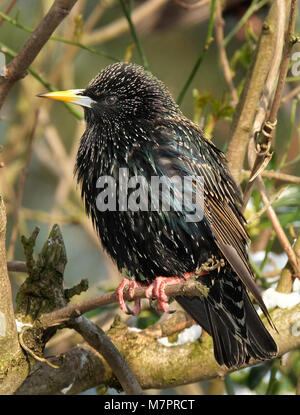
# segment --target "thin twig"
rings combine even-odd
[[[231,104],[234,108],[238,102],[238,94],[233,82],[231,70],[227,56],[226,49],[224,43],[224,32],[223,28],[225,23],[222,17],[222,4],[221,0],[217,0],[216,3],[215,27],[215,32],[216,40],[218,48],[220,63],[222,67],[224,76],[230,92],[232,101]]]
[[[40,23],[36,29],[25,43],[23,47],[18,54],[5,68],[5,74],[0,85],[0,108],[1,108],[8,93],[14,84],[19,80],[26,76],[28,68],[34,60],[59,24],[68,14],[76,2],[78,0],[55,0],[52,6]]]
[[[208,26],[207,34],[204,46],[192,70],[179,95],[177,100],[177,104],[180,105],[182,102],[187,91],[197,72],[209,48],[209,47],[213,40],[212,33],[213,35],[213,28],[214,16],[216,0],[212,0],[211,3],[210,10],[210,14]]]
[[[15,208],[13,218],[13,223],[11,235],[10,243],[7,254],[8,259],[12,259],[14,255],[15,247],[19,229],[19,214],[23,199],[24,189],[25,184],[28,174],[28,168],[31,156],[34,136],[38,122],[39,110],[37,109],[35,113],[32,129],[29,135],[27,148],[25,156],[24,166],[21,172],[19,180],[16,198],[15,203]]]
[[[56,36],[50,36],[49,40],[51,40],[70,45],[75,46],[81,49],[86,50],[94,54],[105,57],[116,62],[121,60],[120,59],[120,58],[113,56],[109,54],[104,51],[91,47],[85,45],[79,42],[72,40]],[[29,33],[33,33],[34,29],[31,28],[22,24],[18,21],[17,20],[12,18],[4,13],[0,11],[0,17],[4,20],[13,25]]]
[[[227,45],[234,36],[247,21],[249,18],[261,8],[269,2],[269,0],[262,0],[259,2],[256,0],[254,0],[249,7],[245,13],[235,26],[228,34],[225,38],[224,41],[224,46],[228,46]]]
[[[293,270],[290,263],[288,262],[287,264],[282,270],[280,274],[280,278],[276,288],[276,291],[284,293],[290,293],[292,290],[294,278],[293,277]],[[294,252],[299,263],[300,261],[300,234],[296,239],[294,244],[293,249]]]
[[[261,176],[268,179],[272,179],[288,183],[296,184],[300,184],[300,177],[283,173],[279,172],[280,171],[269,170],[265,170],[261,172]],[[247,177],[248,179],[251,175],[253,173],[249,170],[245,170],[244,172],[243,170],[243,176]]]
[[[12,0],[5,12],[6,15],[8,15],[14,6],[17,2],[19,0]],[[0,21],[0,26],[2,25],[5,20],[6,19],[1,18]]]
[[[122,386],[126,394],[142,395],[143,392],[136,378],[127,364],[125,360],[109,338],[102,329],[97,326],[84,316],[82,316],[69,324],[69,327],[73,328],[83,337],[85,341],[104,357]]]
[[[138,36],[137,35],[134,25],[132,21],[130,13],[126,5],[124,0],[119,0],[124,14],[128,22],[128,24],[130,28],[131,34],[135,43],[136,47],[141,59],[143,65],[146,70],[149,70],[149,65],[145,54]]]
[[[57,90],[53,85],[52,85],[43,77],[31,66],[30,65],[27,69],[30,74],[36,79],[46,88],[50,91],[53,92]],[[0,48],[1,52],[13,58],[17,56],[17,53],[10,48],[6,45],[0,40]],[[65,102],[61,102],[68,110],[73,115],[79,120],[83,120],[83,115],[78,111],[74,108],[74,106],[69,104]]]
[[[281,99],[281,104],[283,104],[287,102],[287,101],[300,94],[300,85],[298,86],[292,90]]]
[[[288,187],[283,187],[271,198],[267,204],[265,204],[263,208],[254,215],[252,216],[247,220],[247,224],[253,223],[257,219],[264,214],[267,210],[275,201],[279,199],[282,194],[287,188]]]
[[[282,247],[286,253],[289,261],[293,270],[294,274],[300,278],[300,272],[296,255],[280,223],[275,211],[272,206],[269,205],[267,209],[267,214],[270,220],[277,235],[277,237]],[[256,180],[257,186],[262,200],[265,205],[268,205],[270,202],[261,176],[258,176]]]
[[[7,261],[7,270],[10,272],[19,272],[26,273],[27,271],[27,269],[26,262],[22,261]]]
[[[86,21],[83,22],[83,26],[82,37],[80,40],[80,45],[83,45],[82,38],[87,39],[90,36],[94,27],[99,21],[102,15],[106,10],[108,8],[113,6],[116,2],[116,0],[104,0],[99,2],[93,9]],[[71,62],[74,62],[75,57],[80,51],[80,47],[74,48],[64,48],[63,57],[60,62],[58,62],[56,66],[53,74],[51,74],[51,81],[54,85],[58,84],[61,78],[65,76],[65,74],[69,72],[69,68],[73,66]],[[70,24],[67,28],[64,38],[68,39],[73,37],[73,28]],[[76,14],[83,14],[85,4],[81,1],[78,5],[79,11],[76,10]],[[94,48],[90,48],[90,52],[93,54]],[[84,49],[88,48],[84,44]],[[118,61],[122,60],[120,57]]]
[[[173,0],[176,4],[185,9],[186,9],[190,10],[199,8],[204,6],[211,2],[211,0],[199,0],[194,3],[187,3],[183,1],[179,0]]]
[[[87,312],[105,305],[112,304],[117,302],[117,296],[115,291],[113,292],[104,294],[95,298],[78,303],[70,305],[60,309],[44,315],[41,319],[41,324],[45,327],[60,326],[72,318],[75,318]],[[193,296],[201,296],[205,295],[205,287],[201,284],[192,280],[188,280],[182,284],[167,285],[165,290],[167,295],[170,297],[174,297],[178,295]],[[124,300],[130,301],[146,297],[146,287],[136,287],[134,296],[130,298],[128,291],[124,291]]]

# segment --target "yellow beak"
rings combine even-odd
[[[37,95],[39,97],[62,101],[71,103],[86,107],[91,108],[92,103],[96,102],[87,96],[81,95],[83,93],[84,89],[71,89],[71,90],[51,92]]]

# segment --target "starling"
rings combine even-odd
[[[42,94],[43,97],[80,104],[85,110],[86,129],[81,139],[75,169],[86,211],[99,235],[104,248],[116,263],[124,278],[117,291],[118,299],[122,310],[128,310],[123,298],[124,287],[129,287],[132,296],[137,284],[147,284],[147,297],[157,297],[160,310],[168,311],[168,298],[164,290],[166,284],[185,280],[193,275],[207,288],[207,295],[193,297],[177,296],[176,300],[213,338],[215,360],[221,365],[237,368],[251,359],[262,360],[274,358],[277,354],[277,345],[265,327],[251,302],[247,290],[252,294],[273,328],[271,318],[255,283],[247,252],[248,235],[245,226],[245,220],[240,210],[242,201],[240,192],[227,167],[224,154],[209,140],[205,138],[200,128],[184,116],[163,83],[137,64],[117,63],[105,68],[90,82],[86,88]],[[126,174],[130,177],[141,178],[137,200],[140,204],[138,209],[130,209],[119,200],[125,191],[120,183]],[[111,177],[116,185],[106,193],[106,201],[111,197],[113,209],[105,209],[96,203],[100,194],[99,178]],[[163,209],[165,190],[159,185],[149,201],[153,184],[152,177],[161,179],[169,185],[169,209]],[[178,183],[188,177],[197,178],[189,181],[187,187],[193,197],[183,204],[183,193]],[[134,314],[139,312],[139,301],[135,301]],[[129,198],[133,191],[127,189]]]

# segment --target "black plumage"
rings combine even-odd
[[[80,143],[75,170],[80,184],[86,210],[99,234],[103,246],[116,263],[120,271],[136,281],[152,282],[157,276],[181,276],[185,273],[194,271],[212,257],[216,261],[223,259],[226,264],[198,278],[210,289],[206,298],[177,297],[177,301],[213,337],[215,357],[218,363],[231,367],[237,367],[248,361],[251,357],[261,360],[273,358],[277,353],[277,346],[258,316],[247,294],[247,288],[252,294],[271,323],[269,315],[254,281],[247,253],[248,237],[243,216],[239,208],[242,202],[240,192],[229,172],[223,153],[204,137],[200,128],[184,116],[163,83],[137,65],[118,63],[103,69],[90,83],[85,90],[76,90],[77,102],[84,106],[87,126]],[[120,168],[127,168],[130,176],[143,176],[146,180],[146,190],[150,189],[152,176],[166,176],[168,181],[173,176],[203,176],[204,185],[198,182],[191,184],[195,198],[204,196],[203,205],[200,210],[204,218],[195,222],[187,222],[188,208],[176,211],[176,206],[181,200],[175,184],[170,184],[173,191],[170,211],[119,211],[118,202],[116,211],[99,211],[96,204],[98,194],[97,181],[100,176],[110,175],[118,182]],[[163,192],[159,192],[156,202],[163,201]]]

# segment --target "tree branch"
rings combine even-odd
[[[293,270],[289,262],[281,272],[280,274],[280,278],[276,288],[276,291],[284,293],[289,293],[292,291],[293,283]],[[295,242],[293,249],[293,250],[298,261],[299,263],[300,261],[300,235],[299,235]]]
[[[300,278],[300,272],[298,263],[297,258],[293,249],[281,225],[274,209],[270,204],[269,206],[269,200],[266,189],[262,179],[259,175],[256,180],[257,186],[262,200],[265,205],[268,205],[267,214],[270,220],[277,235],[277,237],[282,247],[286,253],[289,261],[293,270],[294,275]]]
[[[280,181],[287,183],[296,184],[300,184],[300,177],[279,172],[280,171],[268,170],[263,170],[265,171],[261,172],[261,176],[268,179],[272,179]],[[249,178],[250,177],[252,172],[249,170],[247,170],[242,172],[243,177]]]
[[[216,40],[218,47],[220,64],[221,64],[223,71],[224,77],[228,86],[231,96],[231,104],[234,108],[238,102],[238,96],[237,91],[234,85],[233,81],[230,67],[226,52],[226,49],[224,43],[224,32],[223,28],[225,24],[222,15],[222,0],[217,0],[216,4],[215,27],[215,34]]]
[[[66,17],[76,2],[78,0],[55,0],[51,8],[33,33],[26,42],[18,54],[5,68],[5,74],[0,85],[0,108],[1,108],[8,93],[14,83],[26,76],[28,68],[34,60],[42,48],[49,39],[51,35],[64,18]]]
[[[83,337],[85,341],[103,356],[109,365],[122,386],[126,394],[131,394],[138,395],[143,394],[143,392],[135,377],[120,353],[102,329],[85,317],[81,316],[67,325],[72,328],[73,328]]]
[[[255,221],[266,212],[269,207],[270,206],[277,200],[279,199],[283,192],[287,190],[287,187],[283,187],[285,188],[282,188],[270,199],[268,203],[265,204],[262,209],[252,216],[247,220],[247,224],[253,223]]]
[[[287,102],[287,101],[300,94],[300,85],[299,85],[287,94],[281,99],[281,103],[283,104]]]
[[[156,388],[162,389],[227,375],[232,371],[217,365],[213,355],[212,340],[210,336],[203,336],[195,342],[173,347],[165,347],[153,338],[144,334],[131,331],[119,321],[115,321],[112,327],[107,333],[111,340],[125,358],[143,389]],[[82,344],[57,357],[49,358],[52,363],[59,365],[61,369],[55,370],[42,363],[37,364],[32,375],[28,377],[22,386],[18,389],[17,394],[58,394],[62,393],[61,389],[71,386],[66,393],[75,394],[92,387],[102,384],[112,386],[116,384],[111,370],[101,356],[97,355]],[[279,348],[279,357],[300,345],[299,327],[300,304],[292,308],[284,309],[278,308],[271,312],[272,318],[279,332],[273,334]],[[247,366],[251,366],[257,362],[251,361]]]
[[[277,2],[273,1],[266,19],[263,26],[259,42],[257,46],[256,53],[251,68],[249,69],[244,88],[240,98],[239,103],[235,112],[232,124],[232,137],[229,144],[227,154],[228,165],[235,180],[239,182],[246,152],[253,126],[254,119],[260,98],[265,86],[266,79],[273,61],[277,40],[276,31],[278,23],[278,9]]]
[[[51,327],[60,326],[72,319],[78,317],[87,312],[105,305],[116,303],[117,299],[116,291],[104,294],[95,298],[81,302],[82,303],[73,304],[44,315],[40,319],[40,323],[44,328]],[[167,285],[165,292],[170,297],[176,297],[177,295],[192,296],[203,296],[207,295],[207,288],[199,282],[193,280],[189,280],[181,284]],[[135,295],[131,298],[127,289],[124,293],[124,299],[127,301],[131,301],[137,299],[145,298],[146,287],[137,287],[135,290]]]
[[[202,7],[207,4],[210,3],[211,0],[196,0],[196,2],[192,3],[187,3],[183,1],[179,0],[173,0],[176,4],[183,8],[190,10],[192,9],[196,9],[200,7]]]
[[[296,18],[297,10],[297,0],[291,0],[291,5],[289,19],[288,28],[287,28],[285,44],[279,75],[277,86],[275,94],[269,116],[268,121],[273,124],[277,119],[277,115],[281,102],[282,93],[283,91],[289,66],[291,60],[291,56],[292,48],[295,42],[294,39],[294,34]]]
[[[271,92],[274,86],[276,80],[277,74],[276,66],[278,66],[279,57],[281,54],[281,46],[275,54],[276,61],[269,72],[266,83],[266,89],[255,119],[253,130],[253,139],[248,154],[249,163],[252,167],[251,177],[254,178],[258,174],[256,182],[262,201],[267,206],[267,214],[274,228],[280,243],[287,255],[295,276],[300,277],[300,270],[296,255],[278,219],[274,209],[270,204],[266,189],[260,174],[261,166],[263,166],[263,159],[268,156],[272,137],[272,130],[269,126],[276,125],[277,115],[281,101],[281,97],[288,69],[293,41],[297,0],[292,0],[286,37],[276,90],[269,115],[267,121],[265,121],[267,112],[271,98]],[[277,43],[283,44],[281,38],[284,39],[284,23],[285,9],[286,5],[279,0],[277,0],[278,6],[279,19],[277,38]],[[258,152],[254,147],[254,140],[258,132],[262,131],[262,143],[261,145],[262,151]],[[249,181],[244,194],[244,208],[249,198],[254,181]],[[263,122],[266,127],[263,129]]]
[[[6,250],[5,246],[6,232],[6,213],[4,204],[2,199],[0,196],[0,394],[10,394],[14,392],[24,380],[28,373],[28,368],[25,357],[19,343],[15,320],[10,282],[7,271],[6,260]],[[14,364],[19,361],[19,364]]]
[[[13,7],[14,7],[18,0],[12,0],[8,7],[7,8],[5,12],[5,14],[9,14]],[[2,18],[0,18],[0,26],[2,25],[5,20]]]
[[[286,41],[284,46],[285,28],[285,19],[287,6],[279,0],[277,0],[278,6],[277,46],[275,50],[273,62],[269,73],[267,77],[265,89],[258,108],[253,127],[251,143],[248,154],[249,163],[252,167],[252,172],[244,194],[244,208],[250,197],[254,183],[254,179],[266,167],[272,156],[269,152],[271,145],[273,132],[277,122],[277,115],[281,101],[281,97],[284,86],[290,60],[292,44],[291,38],[293,34],[295,22],[295,9],[294,0],[292,0],[288,28],[286,36]],[[272,103],[270,104],[272,92],[276,84],[277,80],[277,85]],[[262,137],[261,142],[258,145],[258,137],[260,133]],[[271,108],[268,117],[266,114],[271,104]],[[250,160],[254,157],[254,151],[256,152],[256,156],[254,160]],[[253,148],[254,140],[256,144],[255,151]],[[266,159],[267,163],[263,163]]]
[[[23,261],[7,261],[7,270],[10,272],[21,272],[26,273],[27,271],[27,267],[25,262]]]

